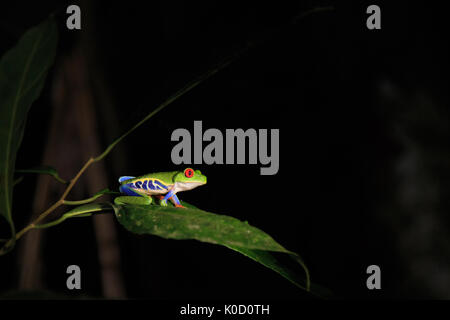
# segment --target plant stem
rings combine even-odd
[[[94,195],[94,196],[87,199],[75,201],[71,201],[65,200],[63,202],[64,205],[80,205],[92,202],[93,201],[102,196],[104,194],[96,194],[98,195]]]
[[[76,175],[70,182],[70,183],[59,200],[50,207],[45,211],[38,216],[35,220],[18,232],[16,233],[15,238],[9,239],[7,243],[0,249],[0,256],[7,252],[7,248],[13,244],[13,243],[19,239],[28,231],[32,229],[42,220],[46,217],[57,208],[63,204],[66,197],[80,177],[84,172],[95,160],[91,157],[84,165]]]
[[[32,228],[39,222],[61,205],[64,204],[65,200],[66,197],[80,177],[83,173],[94,161],[95,160],[91,157],[84,165],[76,175],[70,182],[70,183],[61,197],[57,202],[48,209],[41,214],[29,225],[17,233],[16,238],[16,240],[20,238],[23,234]]]
[[[60,200],[64,200],[73,187],[74,185],[83,173],[95,160],[91,157],[85,164],[82,168],[77,174],[70,182],[69,186],[67,187]]]
[[[23,180],[25,178],[22,176],[20,177],[15,180],[14,180],[13,184],[13,188],[15,186]]]

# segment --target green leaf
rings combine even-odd
[[[179,240],[192,239],[204,242],[222,245],[239,252],[273,270],[277,272],[299,287],[310,291],[310,282],[308,269],[297,254],[286,249],[278,243],[270,236],[261,230],[237,219],[229,216],[216,214],[200,210],[184,202],[185,209],[170,206],[164,207],[157,205],[114,205],[117,219],[128,231],[138,234],[152,234],[168,239],[175,239]],[[293,257],[303,268],[306,276],[300,277],[281,265],[269,252],[285,253]]]
[[[119,192],[110,190],[109,188],[106,188],[98,192],[94,195],[95,197],[100,196],[106,194],[122,194]]]
[[[4,217],[10,226],[11,238],[15,240],[15,230],[12,215],[12,192],[16,155],[22,140],[24,132],[26,117],[31,105],[38,97],[44,85],[46,75],[53,62],[56,50],[57,36],[57,28],[54,20],[48,20],[28,30],[20,39],[16,46],[4,54],[0,62],[0,171],[0,215]],[[15,242],[6,249],[11,250]]]
[[[58,181],[64,184],[67,184],[67,181],[63,180],[59,175],[57,171],[53,167],[49,166],[38,166],[28,169],[16,169],[15,172],[18,173],[28,173],[45,174],[49,175],[53,177]]]
[[[120,205],[116,214],[119,221],[126,228],[130,231],[137,234],[152,234],[160,236],[164,238],[181,240],[186,239],[195,239],[201,241],[210,243],[242,247],[246,248],[291,253],[275,241],[272,237],[260,230],[248,224],[230,216],[214,214],[201,210],[187,207],[186,209],[178,208],[171,206],[164,207],[157,205]],[[185,202],[183,206],[187,206]]]
[[[113,209],[112,204],[108,203],[91,203],[89,204],[83,205],[75,208],[62,215],[60,218],[51,222],[34,226],[37,229],[41,229],[51,227],[59,224],[69,218],[80,217],[85,217],[93,215],[91,214],[107,211],[112,211]]]
[[[119,192],[111,191],[111,190],[107,188],[98,192],[91,197],[87,199],[75,201],[64,200],[64,204],[69,205],[79,205],[88,203],[92,202],[97,199],[103,195],[108,194],[120,194]]]

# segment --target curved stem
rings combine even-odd
[[[59,182],[63,184],[65,184],[69,183],[60,177],[59,176],[57,172],[48,172],[39,167],[38,168],[24,169],[17,169],[16,168],[15,173],[29,173],[46,174],[52,177]],[[23,176],[22,176],[16,180],[23,179]],[[16,184],[16,182],[13,183]]]
[[[45,224],[36,225],[32,228],[37,229],[41,229],[46,228],[57,225],[62,222],[68,218],[68,216],[64,215],[60,217],[60,218],[53,221]]]
[[[83,200],[73,201],[63,200],[63,204],[66,205],[80,205],[84,204],[89,203],[97,199],[103,195],[105,194],[98,194],[91,197]]]
[[[59,182],[63,184],[67,184],[67,181],[66,181],[58,176],[59,175],[53,175],[53,178],[57,180]]]
[[[135,125],[125,133],[113,142],[106,148],[104,152],[95,158],[94,161],[100,161],[121,141],[136,129],[160,111],[194,88],[212,76],[216,73],[224,68],[234,61],[239,55],[235,55],[228,58],[194,80],[190,82],[172,95],[162,103],[158,107],[152,111],[144,118]]]
[[[34,228],[37,229],[42,229],[50,227],[57,225],[61,223],[65,220],[72,217],[87,217],[92,215],[94,213],[92,212],[88,213],[79,213],[70,215],[64,215],[60,217],[60,218],[53,221],[45,224],[35,225]]]

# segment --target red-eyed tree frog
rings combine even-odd
[[[119,190],[126,195],[115,198],[114,202],[119,205],[124,204],[147,205],[152,203],[152,197],[157,197],[160,201],[160,205],[167,206],[167,200],[170,200],[175,206],[185,208],[181,204],[176,194],[177,192],[190,190],[202,185],[206,184],[207,179],[200,171],[188,168],[183,171],[164,172],[152,173],[138,177],[127,176],[123,176],[118,179],[121,184]]]

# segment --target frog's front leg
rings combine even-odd
[[[114,199],[115,204],[120,205],[126,204],[137,205],[150,205],[152,202],[152,198],[148,196],[119,196]]]
[[[187,208],[182,205],[181,205],[180,201],[177,196],[175,193],[171,198],[168,199],[173,203],[175,207],[183,208]]]

